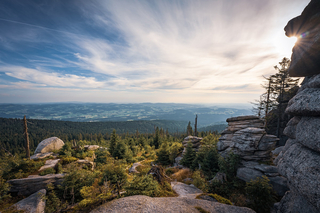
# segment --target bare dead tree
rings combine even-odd
[[[28,134],[27,122],[26,117],[25,115],[23,119],[24,124],[24,128],[25,142],[26,156],[29,160],[30,158],[30,150],[29,146],[30,146]]]

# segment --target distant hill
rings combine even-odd
[[[92,122],[103,121],[123,121],[152,120],[190,121],[191,121],[193,125],[196,113],[198,116],[198,128],[216,124],[221,124],[221,122],[225,122],[227,118],[236,116],[252,114],[251,110],[247,109],[225,108],[221,107],[190,104],[158,103],[121,104],[107,103],[55,103],[53,104],[0,104],[0,117],[7,118],[23,118],[24,114],[29,119],[62,120],[65,121]]]

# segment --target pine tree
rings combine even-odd
[[[194,134],[193,133],[192,127],[191,126],[191,122],[189,121],[187,128],[187,136]]]
[[[117,130],[113,129],[113,134],[112,132],[109,148],[109,152],[112,156],[113,154],[113,153],[115,149],[116,145],[118,141],[118,134],[117,136],[116,131]]]
[[[155,132],[155,137],[153,141],[153,145],[155,146],[155,149],[158,149],[160,144],[160,136],[159,129],[157,126]]]
[[[186,151],[181,160],[180,163],[182,165],[190,168],[191,167],[196,156],[196,154],[192,147],[192,143],[190,142],[188,142],[186,149]]]
[[[125,158],[125,156],[127,152],[128,148],[126,144],[122,141],[124,140],[120,140],[116,143],[115,150],[114,148],[112,156],[115,158],[121,159]]]
[[[162,164],[163,165],[169,165],[170,163],[170,153],[169,146],[167,141],[164,141],[162,144],[160,149],[157,155],[158,157],[158,162]]]

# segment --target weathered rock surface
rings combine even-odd
[[[189,185],[179,182],[171,182],[172,189],[180,196],[178,197],[183,197],[194,198],[198,195],[204,192],[194,186]]]
[[[60,149],[61,149],[64,144],[64,142],[60,139],[56,137],[52,137],[44,140],[39,143],[35,151],[35,154],[42,153],[46,153],[56,151]]]
[[[284,134],[290,138],[293,139],[297,138],[296,137],[296,127],[299,122],[301,119],[301,117],[295,116],[287,123],[286,129],[285,127],[284,131],[283,134]]]
[[[291,64],[289,70],[290,76],[294,77],[298,77],[311,76],[320,73],[320,51],[319,53],[320,45],[320,18],[319,14],[320,8],[320,2],[317,0],[312,0],[309,4],[304,10],[301,15],[289,21],[285,29],[287,36],[295,36],[299,38],[295,45],[293,49],[293,53],[291,57]]]
[[[17,210],[21,210],[25,212],[26,213],[44,213],[45,211],[45,201],[44,197],[46,194],[46,190],[44,189],[38,191],[26,198],[13,205]]]
[[[237,169],[237,176],[238,178],[247,182],[252,181],[250,180],[254,180],[258,177],[262,177],[264,174],[260,171],[250,168],[244,167]]]
[[[320,209],[320,172],[320,154],[310,149],[309,149],[298,143],[295,143],[284,153],[282,159],[280,159],[278,163],[278,167],[279,173],[286,177],[287,177],[290,189],[294,189],[299,195],[305,197],[315,208]]]
[[[295,115],[306,116],[319,116],[320,114],[320,88],[306,88],[306,89],[300,92],[289,101],[288,106],[285,112],[289,114]]]
[[[81,165],[86,166],[92,170],[94,170],[95,166],[95,163],[91,161],[84,159],[80,159],[75,162]]]
[[[15,194],[21,195],[24,196],[28,196],[42,189],[46,189],[47,188],[47,184],[52,183],[56,186],[57,185],[61,184],[63,180],[64,174],[51,174],[43,176],[35,175],[26,178],[9,180],[8,182],[11,186],[10,191],[8,192]]]
[[[48,160],[46,161],[44,166],[43,166],[37,171],[42,171],[49,168],[53,168],[57,165],[60,160],[61,159],[56,159],[52,160]]]
[[[129,171],[128,169],[129,173],[140,173],[135,169],[139,166],[141,166],[141,164],[139,163],[134,163],[130,169],[129,167]]]
[[[320,117],[303,117],[297,125],[296,132],[296,140],[303,145],[313,150],[320,152],[320,140],[319,142],[320,136]]]
[[[46,153],[41,153],[35,154],[31,156],[30,157],[31,161],[32,160],[42,159],[48,157],[55,155],[54,154],[53,152],[50,152]]]
[[[100,148],[100,146],[96,145],[85,145],[84,148],[91,151],[95,150]]]
[[[182,153],[182,155],[186,152],[186,148],[189,142],[193,143],[192,144],[192,148],[197,152],[199,149],[201,145],[201,140],[204,138],[193,136],[187,136],[182,143],[184,147],[184,149]]]
[[[242,159],[240,168],[237,171],[237,177],[242,180],[248,182],[262,176],[267,176],[275,191],[281,196],[288,190],[285,178],[278,176],[280,175],[277,170],[277,167],[268,165],[260,164],[259,161],[271,161],[272,157],[272,152],[278,139],[275,135],[268,135],[264,129],[263,121],[258,116],[241,116],[239,117],[231,118],[227,119],[228,125],[229,125],[223,133],[217,144],[217,149],[222,156],[226,156],[230,152],[232,152],[239,155]]]
[[[206,200],[203,200],[185,197],[169,197],[171,198],[161,197],[153,198],[146,196],[140,195],[133,196],[117,199],[102,205],[90,212],[93,213],[106,213],[110,212],[125,213],[139,213],[143,212],[162,213],[164,212],[169,213],[200,213],[194,206],[199,206],[207,211],[211,213],[251,213],[256,212],[248,208],[228,205]]]

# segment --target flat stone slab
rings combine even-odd
[[[57,165],[60,160],[61,159],[56,159],[52,160],[48,160],[46,161],[44,166],[43,166],[37,171],[42,171],[49,168],[53,168]]]
[[[194,198],[198,195],[202,193],[203,193],[203,191],[194,186],[189,185],[179,182],[171,182],[172,189],[180,196],[178,197],[185,197]]]
[[[196,199],[185,197],[158,197],[152,198],[147,196],[139,195],[132,196],[118,199],[106,203],[91,211],[91,213],[115,213],[113,212],[122,213],[185,213],[199,213],[199,211],[194,207],[198,206],[211,213],[252,213],[256,212],[248,208],[229,205],[223,204],[216,202],[206,200]]]
[[[56,186],[62,183],[64,176],[64,174],[47,174],[49,175],[41,176],[37,175],[33,175],[29,177],[20,179],[14,179],[7,181],[11,186],[10,191],[8,192],[15,194],[21,195],[24,196],[28,196],[42,189],[46,189],[47,188],[47,184],[52,183]]]

